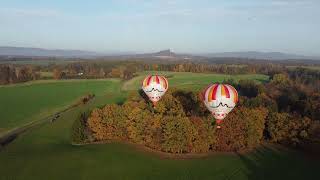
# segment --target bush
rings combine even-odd
[[[310,119],[306,117],[302,118],[296,118],[291,115],[287,113],[277,113],[273,112],[268,115],[267,119],[266,132],[270,141],[280,143],[292,145],[297,145],[301,143],[308,138],[310,129],[311,121]]]
[[[211,117],[204,118],[196,117],[190,117],[190,120],[192,124],[193,128],[194,129],[188,133],[192,133],[192,137],[188,152],[199,153],[211,151],[216,142],[216,135],[215,128],[212,124],[212,120]]]
[[[184,117],[183,117],[166,116],[163,120],[163,140],[162,147],[163,151],[167,152],[178,153],[190,152],[188,148],[189,145],[191,145],[192,135],[192,133],[194,130],[191,123],[188,118]]]
[[[250,108],[240,107],[231,112],[225,119],[223,122],[222,129],[216,130],[217,142],[214,149],[221,151],[238,151],[246,149],[255,147],[260,144],[263,139],[263,134],[265,119],[267,115],[267,110],[264,108],[248,109]]]
[[[187,116],[206,116],[209,114],[211,114],[207,110],[204,104],[200,98],[198,93],[193,92],[189,91],[179,90],[177,90],[173,92],[173,96],[179,101],[183,108],[183,110]]]
[[[258,84],[256,83],[252,80],[240,80],[237,88],[239,90],[239,94],[242,94],[240,95],[248,97],[250,98],[255,97],[259,94],[264,93],[266,91],[263,85],[262,84]]]
[[[108,105],[101,109],[96,109],[92,111],[91,115],[88,120],[88,126],[90,130],[91,130],[93,135],[97,140],[116,139],[116,140],[125,139],[126,131],[126,118],[123,113],[121,106],[114,104],[110,104],[112,105]]]
[[[72,128],[72,132],[71,137],[73,143],[81,143],[85,142],[88,138],[87,134],[86,125],[87,116],[86,113],[82,113],[78,119],[74,121]]]

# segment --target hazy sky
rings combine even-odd
[[[211,52],[256,50],[261,51],[278,51],[309,55],[320,55],[320,0],[192,0],[87,0],[0,0],[0,46],[21,46],[66,49],[75,49],[119,52],[123,51],[142,52],[156,51],[168,48],[178,52],[190,52],[194,53]]]

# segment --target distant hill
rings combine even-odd
[[[116,57],[129,59],[132,58],[149,59],[159,59],[176,60],[180,60],[197,59],[201,59],[205,57],[190,55],[192,54],[179,54],[175,53],[169,49],[165,49],[167,50],[162,50],[158,52],[151,53],[135,54],[131,54],[116,56]]]
[[[188,60],[190,59],[195,60],[199,60],[209,58],[237,58],[248,59],[281,60],[304,60],[308,59],[313,60],[320,60],[320,57],[305,56],[301,55],[290,54],[278,52],[260,52],[256,51],[234,52],[211,53],[194,55],[195,54],[186,54],[176,53],[168,49],[153,53],[149,53],[137,54],[131,52],[107,53],[100,53],[92,51],[73,50],[53,49],[34,48],[24,47],[0,47],[0,56],[17,57],[15,56],[36,57],[56,57],[58,58],[62,57],[67,58],[92,58],[103,57],[107,59],[109,58],[132,59],[130,58],[153,59],[184,60]]]
[[[267,52],[249,51],[245,51],[243,52],[231,52],[213,53],[205,54],[202,56],[211,57],[226,57],[239,58],[258,59],[281,60],[296,59],[320,59],[320,57],[305,56],[301,55],[292,54],[277,52]]]
[[[163,50],[152,54],[155,56],[176,56],[176,54],[169,49],[165,50]]]
[[[152,53],[143,54],[139,54],[136,56],[149,57],[157,58],[172,59],[178,58],[181,56],[173,52],[169,49],[166,50],[162,50],[158,52]]]
[[[3,56],[36,56],[55,57],[91,57],[100,56],[104,55],[96,52],[87,51],[75,50],[63,50],[57,49],[53,50],[38,48],[18,47],[0,47],[0,55]]]

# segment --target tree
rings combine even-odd
[[[165,152],[177,153],[181,153],[188,152],[188,147],[191,143],[192,139],[192,135],[195,130],[192,126],[191,123],[188,118],[184,117],[180,117],[168,116],[164,118],[163,122],[165,122],[163,125],[163,142],[162,147]]]
[[[310,119],[305,117],[303,118],[298,118],[294,117],[287,113],[279,113],[273,112],[268,115],[266,122],[267,120],[266,127],[266,132],[270,141],[273,142],[288,144],[293,145],[298,145],[298,144],[303,142],[309,136],[309,132],[311,123]]]
[[[237,88],[238,88],[241,95],[243,96],[250,97],[248,98],[256,97],[257,95],[265,92],[265,90],[263,86],[258,84],[251,80],[240,80]]]
[[[191,141],[188,147],[188,152],[197,153],[209,152],[215,144],[216,142],[216,134],[215,130],[216,130],[214,126],[212,126],[211,119],[212,118],[189,117],[191,118],[189,118],[192,124],[192,131],[189,132],[188,135],[191,140]]]
[[[85,142],[88,138],[87,134],[88,134],[86,127],[86,125],[87,115],[84,113],[82,113],[78,119],[73,123],[72,130],[71,138],[73,143],[81,143]]]
[[[221,151],[238,151],[243,149],[257,147],[263,139],[263,134],[265,119],[267,115],[267,110],[264,108],[254,108],[254,109],[242,107],[239,107],[234,110],[223,120],[222,129],[216,131],[217,141],[215,145],[215,149]]]
[[[283,74],[275,74],[275,76],[274,74],[271,82],[276,84],[285,85],[290,82],[289,81],[289,80],[287,75]]]
[[[57,80],[62,78],[62,74],[63,75],[61,70],[59,69],[54,69],[53,72],[53,78]]]
[[[109,74],[110,77],[119,78],[120,78],[121,74],[121,73],[120,69],[116,68],[112,68],[111,72]]]
[[[103,68],[100,68],[99,75],[101,77],[105,77],[105,73],[106,74]]]

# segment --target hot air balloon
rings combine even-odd
[[[157,101],[158,102],[168,89],[168,81],[164,76],[154,75],[148,75],[143,81],[142,85],[142,89],[146,94],[149,98],[151,102],[152,100],[153,105],[156,105]]]
[[[215,83],[217,84],[210,84],[203,92],[203,99],[204,103],[207,108],[211,113],[216,120],[217,126],[217,128],[221,128],[220,125],[222,121],[227,115],[235,106],[238,101],[238,94],[236,90],[233,86],[226,84],[221,84]]]

